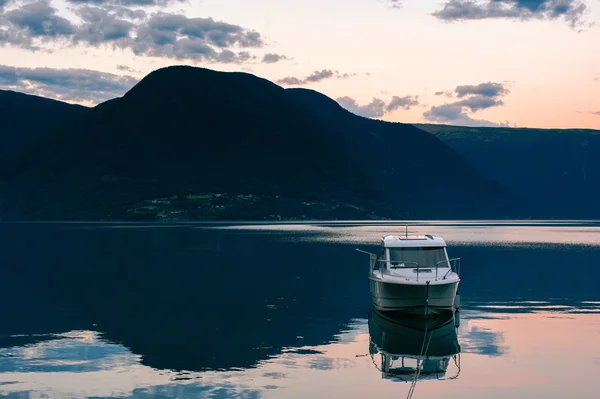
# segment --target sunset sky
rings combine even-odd
[[[403,122],[426,122],[468,125],[600,129],[600,0],[305,0],[301,2],[274,0],[0,0],[0,89],[15,90],[90,106],[125,93],[144,75],[162,66],[186,64],[226,71],[246,71],[271,80],[285,87],[308,87],[328,95],[353,112],[370,117]]]

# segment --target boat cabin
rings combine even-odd
[[[402,269],[420,273],[429,273],[433,272],[438,275],[438,269],[449,269],[451,265],[447,254],[445,241],[440,237],[429,235],[389,235],[382,238],[382,252],[379,260],[383,262],[379,267],[384,269],[391,274],[400,274]]]
[[[446,250],[446,243],[442,238],[431,235],[403,236],[388,235],[382,239],[382,258],[387,260],[388,268],[401,267],[414,267],[418,265],[420,267],[448,267],[448,256]]]
[[[379,351],[380,359],[380,365],[378,366],[372,349],[370,347],[371,357],[373,362],[377,368],[382,374],[382,378],[403,381],[414,382],[417,376],[419,380],[431,380],[435,379],[440,380],[451,379],[455,379],[460,371],[460,354],[442,357],[440,356],[417,356],[395,355]],[[446,377],[447,369],[453,359],[457,369],[456,376]]]

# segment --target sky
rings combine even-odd
[[[191,65],[224,71],[244,71],[270,80],[284,87],[306,87],[322,92],[355,114],[389,121],[412,123],[438,123],[471,126],[502,126],[552,128],[600,128],[600,0],[305,0],[301,2],[265,0],[0,0],[0,89],[18,91],[91,106],[124,94],[149,72],[170,65]]]

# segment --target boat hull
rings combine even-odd
[[[393,283],[374,278],[369,278],[373,306],[380,311],[396,311],[414,315],[429,316],[437,315],[441,312],[453,309],[454,303],[459,281],[450,281],[442,284],[418,285]]]
[[[435,317],[425,318],[409,315],[386,312],[382,313],[373,308],[369,316],[368,325],[371,342],[375,344],[378,352],[383,351],[392,355],[409,357],[420,356],[447,357],[460,353],[461,349],[458,340],[455,325],[455,313],[451,311],[444,311]],[[429,336],[429,343],[426,354],[424,350],[423,343]]]

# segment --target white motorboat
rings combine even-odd
[[[425,316],[431,316],[443,311],[459,307],[457,295],[460,279],[459,274],[460,258],[450,259],[447,253],[445,241],[440,237],[429,235],[395,235],[389,235],[382,238],[381,245],[381,256],[357,249],[360,252],[367,253],[370,257],[369,282],[373,305],[378,311],[398,311]]]

